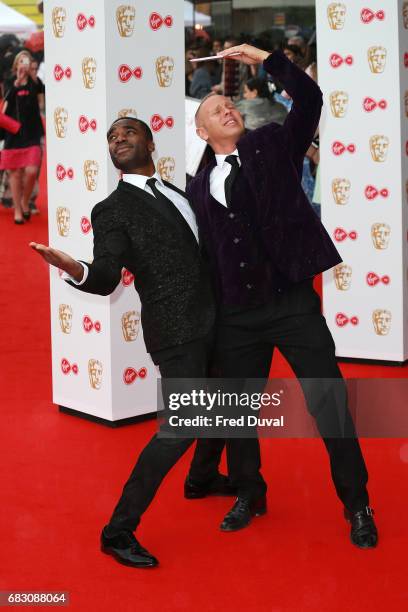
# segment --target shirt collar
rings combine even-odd
[[[122,180],[135,186],[141,188],[139,189],[145,190],[146,186],[146,183],[149,178],[154,178],[163,186],[164,186],[163,182],[159,173],[156,171],[152,177],[147,176],[138,174],[122,174]]]
[[[215,156],[217,165],[220,169],[224,166],[225,160],[225,158],[229,155],[236,155],[238,159],[239,165],[241,165],[239,154],[237,149],[235,149],[232,153],[228,154],[216,154]]]

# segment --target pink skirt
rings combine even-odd
[[[31,147],[12,149],[3,149],[0,153],[0,170],[10,170],[28,167],[29,166],[40,167],[41,163],[41,149],[40,145],[30,146]]]

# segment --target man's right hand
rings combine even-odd
[[[41,255],[46,262],[62,270],[74,278],[78,283],[82,280],[84,272],[82,265],[77,261],[65,253],[47,246],[33,242],[28,245]]]

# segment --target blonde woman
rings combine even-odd
[[[1,153],[0,164],[0,169],[9,171],[10,177],[10,185],[14,207],[14,222],[20,225],[30,218],[29,202],[41,162],[41,139],[44,133],[40,110],[44,105],[44,86],[40,80],[34,81],[29,74],[32,60],[31,54],[24,49],[15,58],[12,68],[12,77],[5,85],[5,101],[2,111],[22,124],[16,135],[6,132],[4,148]]]

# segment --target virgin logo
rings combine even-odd
[[[54,77],[58,82],[62,80],[65,76],[69,79],[71,78],[72,74],[71,67],[67,67],[64,71],[64,69],[61,65],[57,64],[54,68]]]
[[[101,324],[99,321],[93,322],[91,318],[87,315],[85,315],[83,319],[83,326],[84,330],[86,333],[90,333],[94,328],[95,330],[98,334],[101,330]]]
[[[58,181],[62,181],[67,177],[71,180],[72,180],[74,176],[74,172],[72,168],[65,169],[63,165],[59,164],[58,164],[56,168],[56,174]]]
[[[83,234],[88,234],[92,228],[91,222],[90,221],[87,217],[83,216],[81,219],[80,223],[81,227],[81,232],[82,230]]]
[[[85,15],[81,13],[79,13],[77,17],[77,26],[80,31],[83,31],[87,26],[88,25],[92,28],[96,27],[95,26],[95,18],[94,16],[90,16],[88,20]]]
[[[353,58],[350,54],[344,58],[338,54],[337,53],[333,53],[332,55],[331,53],[329,60],[330,64],[333,68],[337,68],[341,66],[344,63],[350,67],[353,63]]]
[[[160,14],[156,12],[152,12],[150,15],[149,19],[149,23],[152,30],[156,31],[161,28],[163,24],[167,27],[169,27],[170,28],[173,24],[173,19],[171,15],[167,15],[167,16],[163,18]]]
[[[337,313],[335,318],[336,322],[336,323],[339,327],[343,327],[349,323],[350,323],[355,326],[359,324],[359,320],[357,316],[354,316],[350,318],[346,315],[343,313]]]
[[[134,276],[131,272],[124,268],[122,271],[122,277],[121,281],[123,285],[123,286],[127,287],[131,285],[134,281]]]
[[[78,373],[78,368],[77,364],[73,364],[71,365],[69,361],[65,358],[64,357],[61,361],[61,369],[64,375],[68,375],[72,371],[73,374],[77,375]]]
[[[382,9],[376,12],[368,8],[363,8],[361,11],[360,15],[361,21],[365,24],[371,23],[374,19],[378,19],[379,21],[383,21],[385,18],[385,13]]]
[[[154,114],[151,118],[150,123],[151,129],[155,132],[157,132],[161,130],[164,126],[165,124],[168,128],[172,129],[174,125],[174,121],[173,117],[169,116],[165,119],[163,119],[160,115],[156,114]]]
[[[387,275],[382,276],[382,277],[373,272],[369,272],[366,277],[367,284],[372,287],[376,286],[379,283],[384,283],[382,284],[387,285],[389,284],[391,280],[389,276]]]
[[[387,109],[387,101],[383,99],[377,102],[372,98],[370,97],[366,97],[363,101],[363,107],[366,112],[371,112],[377,108],[377,107],[383,110]]]
[[[369,200],[373,200],[379,196],[383,196],[381,197],[386,198],[389,196],[389,190],[386,188],[379,190],[373,186],[372,185],[368,185],[365,189],[365,197]]]
[[[139,66],[132,70],[127,64],[123,64],[119,66],[118,72],[119,80],[125,83],[129,81],[133,75],[137,79],[141,79],[143,74],[143,69]]]
[[[351,240],[356,240],[358,236],[357,232],[355,231],[354,230],[348,233],[342,228],[337,227],[334,231],[334,238],[337,242],[341,242],[345,240],[348,236]]]
[[[97,123],[96,119],[88,120],[86,116],[82,115],[79,118],[78,123],[79,129],[81,133],[85,133],[90,129],[94,131],[96,131],[97,127]]]
[[[346,150],[352,154],[355,152],[356,148],[354,144],[345,145],[341,142],[339,141],[335,141],[332,145],[332,151],[334,155],[338,156],[343,154]]]
[[[126,385],[129,385],[133,383],[138,377],[142,379],[146,378],[147,374],[147,369],[144,367],[138,370],[135,369],[131,367],[128,367],[124,372],[123,376],[123,380]]]

